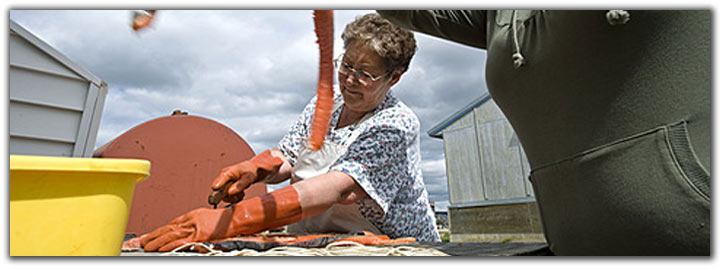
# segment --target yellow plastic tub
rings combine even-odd
[[[75,158],[10,155],[10,256],[115,256],[120,254],[135,185],[147,177],[150,171],[150,162],[145,160],[131,159]]]

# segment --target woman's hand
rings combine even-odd
[[[216,178],[211,186],[213,193],[209,199],[209,204],[217,204],[222,200],[229,203],[235,203],[243,199],[244,195],[244,190],[254,183],[264,179],[278,174],[284,162],[283,159],[273,154],[270,150],[266,150],[247,161],[243,162],[224,168]]]
[[[161,227],[146,235],[139,241],[146,252],[155,251],[164,252],[171,251],[187,243],[206,241],[214,239],[226,238],[231,221],[232,213],[232,208],[214,209],[200,208],[191,211],[175,219],[167,225]]]
[[[162,252],[169,251],[188,243],[206,241],[232,237],[242,234],[255,234],[268,229],[286,225],[299,221],[302,217],[303,210],[296,189],[291,185],[260,196],[251,198],[235,204],[230,208],[213,209],[201,208],[189,212],[177,218],[168,224],[142,237],[140,241],[145,251],[158,251]]]

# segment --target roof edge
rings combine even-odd
[[[97,85],[102,85],[104,82],[100,78],[76,63],[59,51],[19,24],[11,19],[9,25],[9,29],[19,35],[42,51],[48,54],[80,76]]]
[[[485,94],[474,100],[464,107],[448,117],[428,130],[427,133],[430,137],[437,138],[443,138],[442,131],[447,127],[477,107],[484,103],[492,97],[487,91]]]

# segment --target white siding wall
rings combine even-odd
[[[482,180],[482,174],[478,152],[475,130],[473,126],[467,126],[449,130],[444,130],[443,134],[445,146],[447,175],[449,184],[450,203],[466,203],[484,199],[485,192]]]
[[[534,195],[527,177],[529,170],[529,164],[511,126],[492,99],[490,99],[444,129],[443,133],[451,204],[465,204],[477,202],[532,197]]]
[[[56,51],[12,22],[9,36],[9,154],[90,157],[93,150],[97,131],[107,89],[106,85],[91,81],[75,71],[76,66]]]

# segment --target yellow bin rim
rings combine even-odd
[[[133,173],[148,176],[150,171],[150,164],[149,160],[135,159],[101,158],[54,157],[46,156],[10,155],[10,163],[9,165],[10,171],[57,171],[80,172],[110,172]],[[138,182],[144,179],[139,177]]]

